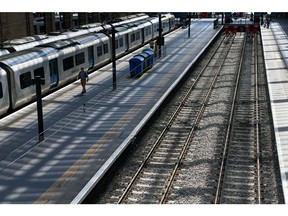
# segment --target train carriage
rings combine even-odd
[[[158,32],[159,26],[159,19],[157,18],[155,18],[148,21],[152,23],[152,30],[153,28],[152,33],[152,37],[154,38],[158,36],[159,34],[159,30]]]
[[[75,66],[75,62],[79,62],[79,60],[77,61],[74,59],[77,58],[78,53],[76,48],[77,46],[77,42],[73,40],[69,39],[70,40],[64,40],[47,44],[40,47],[49,47],[54,49],[57,53],[58,54],[54,56],[53,61],[57,64],[53,68],[57,70],[53,73],[54,75],[58,72],[58,80],[51,85],[51,87],[59,87],[70,81],[72,81],[73,77],[75,78],[79,71],[82,64],[78,65],[80,66]],[[48,58],[51,59],[50,55]],[[57,79],[56,75],[54,78],[56,78]],[[50,78],[50,82],[51,84],[51,80]]]
[[[0,116],[4,114],[8,111],[9,107],[9,100],[8,83],[8,78],[6,72],[2,69],[0,67]]]
[[[91,34],[77,37],[73,39],[65,40],[51,43],[43,46],[47,47],[51,47],[57,50],[58,56],[54,60],[56,64],[54,68],[58,68],[56,73],[58,73],[59,81],[57,87],[62,86],[68,82],[75,80],[81,68],[82,67],[90,69],[101,66],[109,62],[110,58],[109,38],[103,33],[96,34]]]
[[[115,46],[116,56],[121,56],[127,52],[129,47],[127,43],[126,36],[126,34],[122,32],[116,32],[115,35]],[[112,49],[112,42],[111,43],[111,51]],[[111,42],[112,40],[112,38],[110,38]]]
[[[32,80],[35,76],[39,75],[43,78],[45,78],[45,84],[41,86],[43,94],[48,92],[50,87],[50,82],[47,80],[50,74],[49,71],[49,62],[48,55],[52,53],[57,54],[56,50],[49,48],[44,49],[38,48],[34,48],[31,50],[24,50],[6,58],[1,59],[0,64],[1,68],[5,70],[7,78],[9,76],[9,88],[10,104],[12,109],[19,107],[29,102],[35,98],[35,86],[32,85]]]
[[[143,41],[141,31],[138,27],[133,27],[130,31],[128,35],[129,35],[129,48],[131,48],[131,49],[135,47],[138,47],[141,43],[142,45]]]
[[[143,36],[141,33],[141,29],[139,28],[135,25],[126,25],[122,26],[119,26],[115,28],[115,42],[119,41],[118,42],[118,51],[116,48],[116,54],[121,54],[122,51],[126,52],[131,49],[133,49],[143,44]],[[112,38],[109,34],[110,42],[111,43]],[[123,39],[123,43],[124,47],[122,47],[122,41]]]
[[[162,35],[163,34],[167,33],[175,28],[175,19],[174,15],[170,14],[163,14],[161,17],[162,26],[161,24],[162,31]],[[152,25],[152,38],[159,36],[159,19],[158,17],[154,17],[149,19],[148,18],[148,23],[149,21]]]
[[[142,44],[146,41],[150,41],[152,38],[152,24],[149,22],[140,22],[136,23],[136,24],[139,29],[141,29],[141,32]]]
[[[175,19],[174,15],[170,14],[167,15],[169,19],[169,31],[176,29],[175,28]]]
[[[164,14],[161,19],[162,19],[162,26],[163,32],[162,32],[163,34],[167,33],[173,29],[175,25],[175,19],[173,15],[171,14]]]

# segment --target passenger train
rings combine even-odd
[[[60,40],[72,38],[78,36],[83,35],[94,32],[98,32],[111,28],[111,26],[106,24],[96,23],[92,23],[94,24],[89,24],[81,26],[80,27],[79,29],[75,29],[71,31],[55,32],[50,33],[46,35],[38,35],[23,37],[18,39],[8,40],[4,42],[3,43],[0,49],[0,56],[19,51],[27,49],[40,45]],[[129,17],[125,20],[120,21],[112,24],[115,26],[136,22],[147,19],[149,16],[145,14],[142,13],[140,14]]]
[[[111,53],[112,41],[111,34],[104,33],[91,33],[70,39],[66,39],[37,46],[33,48],[24,50],[0,57],[0,117],[33,101],[36,97],[35,86],[32,85],[32,81],[36,76],[40,76],[45,80],[42,86],[42,95],[45,95],[54,90],[61,87],[70,82],[76,80],[79,71],[82,66],[90,72],[111,61]],[[143,45],[158,36],[159,18],[154,17],[150,17],[145,20],[132,24],[125,24],[115,27],[115,46],[116,58]],[[167,33],[174,29],[175,23],[174,15],[170,14],[163,14],[161,20],[162,24],[163,34]]]

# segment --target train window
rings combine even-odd
[[[140,38],[140,32],[137,32],[136,35],[136,40],[139,40]]]
[[[76,66],[81,64],[85,63],[85,59],[84,52],[78,54],[76,54],[75,57]]]
[[[40,68],[38,68],[34,70],[34,77],[38,76],[42,77],[40,78],[45,78],[44,74],[44,68],[42,67]],[[45,83],[45,79],[44,80],[43,86]]]
[[[133,34],[135,33],[131,34],[131,42],[134,42],[135,40],[135,34]]]
[[[97,47],[97,57],[101,56],[102,54],[102,46],[103,45]]]
[[[39,76],[42,78],[44,78],[44,68],[42,67],[40,68],[38,68],[34,70],[34,77]]]
[[[3,93],[2,82],[0,82],[0,99],[3,98]]]
[[[23,74],[20,75],[20,85],[21,89],[23,89],[27,87],[31,86],[32,82],[31,73],[30,71],[28,72],[27,72]]]
[[[151,28],[146,28],[146,36],[151,35]]]
[[[156,27],[154,30],[154,32],[157,32],[159,28],[159,24],[156,24],[155,28]]]
[[[105,43],[103,47],[104,49],[104,54],[108,53],[109,49],[108,51],[108,43],[106,43],[106,45]]]
[[[115,49],[118,49],[119,45],[119,40],[115,40]]]
[[[119,47],[123,47],[124,43],[123,42],[123,38],[120,38],[119,41]]]
[[[63,70],[65,71],[74,67],[74,63],[73,56],[63,59]]]

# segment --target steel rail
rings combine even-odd
[[[256,122],[255,126],[256,140],[256,147],[257,155],[256,153],[257,165],[257,186],[258,204],[261,204],[261,189],[260,185],[261,181],[260,176],[260,148],[259,133],[260,135],[259,126],[259,104],[258,85],[258,39],[256,34],[254,40],[255,45],[254,58],[255,63],[254,61],[255,80],[255,108]]]
[[[242,67],[243,58],[244,58],[245,47],[247,36],[246,34],[244,41],[241,53],[237,75],[236,82],[235,81],[236,86],[234,91],[232,103],[231,110],[228,123],[228,128],[226,134],[223,151],[221,164],[220,168],[219,175],[217,183],[215,199],[214,200],[214,204],[219,204],[220,196],[221,195],[220,193],[222,182],[223,177],[225,168],[227,154],[228,146],[229,141],[231,137],[231,135],[233,124],[232,125],[234,115],[236,99],[239,85],[240,81],[240,75]]]

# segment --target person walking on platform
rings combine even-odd
[[[82,94],[86,93],[86,82],[90,81],[89,80],[88,74],[84,69],[82,66],[81,70],[78,75],[78,79],[80,79],[81,84],[82,88],[82,92],[81,92]]]
[[[269,28],[270,22],[270,17],[268,13],[265,15],[264,26],[262,27],[266,28],[265,27]]]
[[[151,49],[155,50],[154,49],[154,41],[152,40],[150,40],[149,44]]]
[[[270,22],[270,15],[268,13],[266,16],[266,20],[267,28],[269,28]]]

